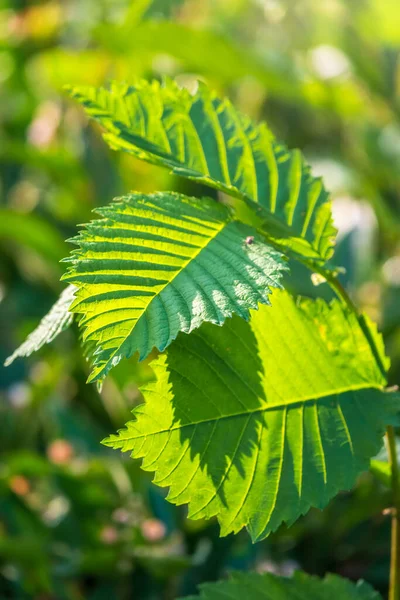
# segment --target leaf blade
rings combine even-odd
[[[40,349],[44,345],[52,342],[59,334],[70,326],[73,320],[73,315],[69,312],[74,296],[76,290],[73,285],[69,285],[61,294],[57,301],[35,329],[19,347],[6,360],[4,364],[8,366],[12,364],[17,357],[26,357]]]
[[[265,124],[256,125],[234,108],[227,99],[220,99],[202,84],[194,97],[169,80],[162,87],[156,82],[147,83],[143,81],[131,86],[112,85],[110,90],[90,88],[71,88],[70,94],[82,104],[89,115],[100,123],[106,130],[105,138],[112,148],[132,153],[140,159],[169,168],[179,175],[200,181],[248,203],[253,212],[252,218],[274,242],[310,261],[324,262],[331,256],[335,230],[332,224],[328,195],[320,180],[312,177],[309,169],[298,150],[290,151],[277,142]]]
[[[298,307],[286,292],[276,290],[273,295],[272,306],[253,313],[249,324],[235,317],[220,329],[205,324],[190,336],[179,336],[166,353],[153,363],[157,380],[142,390],[147,402],[134,413],[136,420],[129,422],[126,429],[104,441],[109,446],[132,452],[132,458],[143,458],[142,469],[156,472],[154,484],[171,487],[167,499],[176,504],[189,503],[189,518],[209,518],[216,515],[220,523],[222,536],[246,526],[254,541],[262,539],[283,522],[290,524],[312,506],[322,508],[339,490],[351,488],[359,472],[368,468],[369,460],[381,446],[385,426],[398,408],[398,397],[382,392],[384,380],[355,315],[348,313],[337,301],[329,306],[322,302],[303,301]],[[333,328],[341,315],[342,329]]]
[[[199,595],[187,597],[182,600],[222,600],[229,597],[233,600],[239,600],[248,597],[251,589],[251,597],[255,600],[298,600],[303,597],[309,600],[330,600],[335,597],[345,600],[382,600],[381,596],[368,584],[361,580],[355,583],[336,575],[328,574],[323,580],[299,571],[292,578],[279,577],[270,573],[259,574],[255,573],[234,573],[229,580],[203,584],[199,585]]]
[[[133,194],[99,210],[104,219],[91,222],[75,241],[80,246],[68,260],[71,264],[64,278],[78,288],[71,310],[82,315],[80,324],[84,329],[83,340],[96,345],[93,360],[94,369],[89,381],[102,378],[123,358],[138,352],[140,359],[144,359],[154,347],[163,351],[181,330],[188,334],[205,320],[220,325],[235,312],[248,319],[248,309],[257,307],[258,302],[269,303],[270,286],[279,286],[280,273],[286,268],[280,255],[266,244],[251,228],[232,220],[227,208],[211,200],[199,200],[172,193],[161,193],[151,195]]]

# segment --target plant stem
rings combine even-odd
[[[386,440],[391,471],[391,485],[393,506],[392,510],[391,553],[389,595],[388,600],[400,600],[400,474],[396,448],[396,438],[394,430],[392,426],[388,426],[386,433]],[[307,260],[307,259],[296,258],[313,272],[317,272],[324,278],[343,304],[353,313],[357,315],[358,321],[384,379],[386,381],[387,374],[385,366],[363,314],[360,314],[352,299],[335,274]],[[279,250],[283,250],[279,246],[272,241],[266,236],[269,242]]]
[[[387,447],[391,469],[392,492],[393,498],[392,520],[391,539],[391,554],[390,575],[389,600],[400,600],[400,478],[396,447],[396,440],[394,430],[392,426],[388,426],[386,436]]]
[[[348,293],[337,277],[332,275],[328,273],[329,274],[325,274],[328,283],[335,292],[339,298],[345,305],[349,307],[352,312],[358,314],[358,310]],[[323,271],[320,272],[323,274]]]
[[[385,381],[387,376],[387,371],[375,342],[371,335],[370,330],[363,314],[360,314],[356,306],[338,278],[330,274],[325,274],[325,277],[328,283],[342,302],[347,306],[349,310],[357,315],[359,324],[370,347],[378,366]]]
[[[386,433],[386,440],[391,471],[391,485],[393,506],[392,511],[391,554],[389,596],[388,600],[400,600],[400,474],[396,448],[396,438],[393,426],[388,426]],[[363,314],[360,314],[352,299],[335,274],[315,264],[301,258],[297,257],[299,261],[312,271],[318,273],[324,278],[343,304],[353,313],[357,315],[358,321],[384,379],[386,381],[387,374],[385,366],[378,349],[372,336],[367,322]],[[268,240],[273,245],[279,249],[279,246]]]
[[[388,600],[400,600],[400,475],[396,444],[396,438],[393,426],[387,426],[386,439],[387,448],[391,470],[392,510],[391,543],[391,554],[390,571],[389,594]],[[337,277],[322,273],[326,278],[329,284],[343,303],[353,312],[358,315],[358,319],[361,327],[383,376],[386,378],[386,370],[363,315],[358,312],[357,308]]]

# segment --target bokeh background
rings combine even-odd
[[[400,383],[400,6],[398,0],[171,0],[0,0],[0,361],[4,360],[40,320],[62,290],[60,261],[70,250],[64,240],[75,234],[77,225],[91,219],[91,210],[130,190],[174,189],[197,195],[205,193],[198,185],[182,181],[163,170],[108,150],[97,127],[88,123],[81,109],[73,104],[62,89],[65,84],[105,84],[113,78],[129,82],[138,77],[172,77],[193,90],[199,78],[226,95],[254,119],[266,119],[275,134],[291,147],[300,147],[331,192],[339,234],[336,261],[347,269],[342,278],[357,303],[379,322],[392,362],[390,384]],[[76,330],[71,329],[30,359],[0,369],[0,599],[47,600],[172,599],[195,591],[197,583],[223,577],[230,569],[252,569],[288,574],[298,567],[320,575],[330,570],[354,579],[363,577],[384,593],[387,589],[390,529],[387,492],[371,474],[363,474],[353,492],[340,494],[324,511],[312,510],[289,530],[284,527],[264,541],[253,546],[246,532],[220,539],[217,522],[187,521],[184,508],[172,507],[134,461],[100,445],[100,440],[124,424],[141,395],[137,387],[152,375],[148,365],[125,360],[108,378],[101,393],[85,382],[89,370],[79,349]],[[307,271],[295,268],[290,284],[299,293],[330,295],[324,283],[315,289]]]

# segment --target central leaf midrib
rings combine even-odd
[[[126,341],[132,334],[140,320],[149,309],[150,305],[156,297],[159,297],[163,290],[170,285],[183,270],[187,268],[187,267],[221,232],[231,221],[222,221],[220,227],[216,229],[214,235],[208,239],[207,243],[199,248],[189,259],[185,261],[182,265],[176,272],[151,299],[149,303],[145,306],[127,335],[125,337],[123,342],[118,346],[102,368],[100,373],[103,372]]]
[[[290,400],[284,403],[268,404],[255,408],[241,411],[227,415],[220,415],[206,419],[193,421],[189,423],[180,424],[164,429],[145,434],[134,436],[126,437],[120,440],[125,441],[132,439],[139,439],[182,429],[216,421],[226,420],[238,417],[242,417],[258,413],[269,412],[276,410],[283,410],[289,406],[302,405],[314,402],[321,402],[325,399],[331,396],[336,396],[347,392],[358,391],[364,389],[372,389],[383,392],[383,388],[377,385],[367,384],[361,384],[336,389],[317,397],[313,396]]]
[[[306,238],[302,235],[302,231],[299,235],[294,235],[294,229],[285,222],[279,219],[259,201],[257,201],[243,192],[235,185],[217,180],[208,173],[203,173],[195,169],[191,168],[186,164],[175,158],[173,154],[164,152],[160,147],[158,153],[154,150],[154,155],[159,158],[168,157],[176,166],[170,165],[173,170],[177,168],[190,170],[197,174],[195,178],[202,178],[206,184],[211,182],[215,183],[215,187],[222,187],[225,192],[232,197],[236,197],[261,209],[266,219],[270,220],[274,227],[283,232],[288,234],[292,237],[303,240],[307,242]],[[150,152],[143,149],[129,141],[126,141],[128,145],[133,147],[142,152]],[[306,243],[318,254],[318,251],[311,243]],[[112,115],[108,111],[108,118],[114,122]],[[92,103],[96,105],[98,110],[101,110],[100,106],[94,102]],[[137,135],[138,138],[144,139],[142,135]],[[153,144],[154,148],[158,148],[156,144]]]

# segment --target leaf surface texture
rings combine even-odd
[[[61,294],[57,301],[50,310],[48,314],[42,319],[37,327],[27,338],[14,352],[5,362],[5,366],[9,366],[17,357],[25,357],[40,349],[42,346],[51,342],[63,331],[71,325],[74,316],[69,311],[76,290],[73,285],[69,285]]]
[[[253,540],[262,539],[285,521],[289,525],[312,506],[322,508],[340,490],[349,489],[360,472],[368,468],[369,460],[381,447],[385,425],[392,420],[398,405],[398,396],[383,392],[384,380],[356,316],[346,311],[338,302],[328,305],[321,300],[296,302],[285,291],[275,290],[271,307],[260,306],[249,322],[234,317],[221,328],[206,324],[189,336],[179,336],[166,352],[152,363],[157,379],[142,390],[146,401],[134,411],[134,419],[122,430],[105,441],[107,445],[131,452],[134,458],[143,458],[143,469],[155,472],[154,483],[171,487],[167,499],[176,504],[188,503],[190,519],[218,517],[223,536],[247,526]],[[382,343],[371,324],[371,333],[381,353]]]
[[[270,287],[278,287],[282,271],[287,268],[279,253],[273,249],[250,227],[231,219],[230,211],[224,206],[207,198],[201,200],[171,193],[159,193],[150,195],[133,194],[98,210],[104,218],[91,222],[74,241],[80,246],[68,260],[70,266],[64,278],[78,288],[71,311],[82,314],[80,324],[83,329],[83,341],[90,344],[94,368],[90,380],[100,379],[121,360],[138,352],[140,359],[144,359],[154,347],[163,351],[180,331],[188,333],[205,321],[220,325],[235,312],[247,320],[250,308],[256,308],[259,303],[269,303]]]
[[[267,233],[269,237],[281,246],[311,261],[324,262],[330,257],[336,232],[333,226],[328,195],[320,179],[313,177],[299,150],[290,151],[277,141],[264,123],[257,125],[241,113],[226,99],[220,99],[202,83],[194,96],[171,81],[163,83],[142,81],[132,86],[113,84],[110,90],[87,87],[70,89],[71,95],[83,105],[89,115],[100,123],[106,131],[105,138],[112,148],[128,152],[140,159],[169,168],[176,174],[197,180],[243,200],[254,210],[252,215],[242,211],[242,218],[250,218]]]

